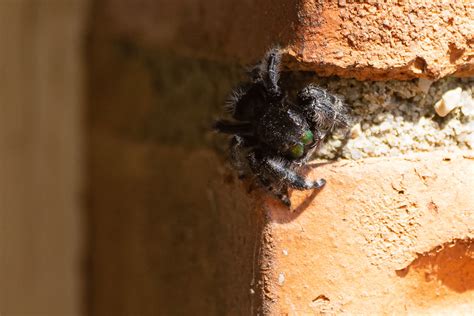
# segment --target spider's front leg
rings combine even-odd
[[[326,179],[319,179],[315,181],[308,180],[299,174],[294,170],[290,168],[288,163],[281,159],[269,158],[264,159],[264,164],[263,168],[274,177],[278,179],[290,187],[296,189],[301,190],[318,189],[323,187],[326,183]]]
[[[280,86],[279,88],[280,71],[281,57],[281,53],[278,48],[274,48],[269,50],[266,55],[263,59],[260,64],[255,67],[252,72],[253,72],[254,82],[263,84],[266,91],[267,95],[273,98],[279,98],[283,95]]]
[[[277,49],[273,49],[268,52],[267,56],[266,61],[267,82],[267,88],[269,92],[275,95],[280,95],[281,93],[278,83],[280,77],[280,73],[281,53]]]
[[[291,169],[290,164],[281,159],[269,157],[265,157],[260,160],[256,158],[255,153],[251,152],[248,157],[251,167],[261,180],[264,185],[287,206],[290,206],[290,200],[288,197],[288,187],[300,190],[318,189],[323,187],[326,182],[324,179],[319,179],[315,181],[309,180],[298,174],[295,170]]]

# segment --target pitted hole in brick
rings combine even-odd
[[[320,301],[324,301],[328,302],[331,300],[328,297],[323,294],[319,295],[311,301],[313,302]]]
[[[340,304],[336,303],[335,305],[325,294],[320,294],[311,301],[309,305],[312,307],[317,314],[323,315],[327,314],[332,315],[339,314],[340,312]]]
[[[450,43],[449,46],[448,53],[450,57],[450,62],[453,63],[454,63],[461,58],[464,54],[466,50],[463,48],[458,48],[455,43]]]
[[[432,282],[436,281],[448,288],[458,293],[474,290],[474,239],[457,239],[436,247],[426,253],[419,255],[411,264],[404,268],[396,271],[396,273],[399,277],[406,278],[422,276],[421,280],[425,282]]]
[[[413,62],[412,67],[422,72],[425,72],[426,70],[427,64],[426,60],[422,57],[418,56],[418,58],[417,56]]]

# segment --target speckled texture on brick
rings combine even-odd
[[[279,45],[288,51],[287,59],[292,69],[317,71],[320,75],[333,75],[368,80],[375,80],[423,78],[438,79],[454,73],[465,76],[474,74],[474,4],[471,0],[443,1],[418,0],[414,1],[316,1],[310,0],[252,1],[230,0],[189,0],[174,2],[163,0],[101,0],[98,8],[102,13],[102,29],[110,28],[114,33],[141,41],[144,46],[169,50],[185,55],[217,60],[238,60],[245,63],[251,63],[258,59],[270,46]]]
[[[328,183],[321,192],[294,191],[291,199],[295,210],[291,212],[269,197],[264,205],[271,223],[266,239],[271,245],[272,269],[264,271],[271,313],[277,315],[343,314],[354,315],[461,314],[474,309],[474,255],[472,251],[474,238],[474,196],[470,193],[474,185],[474,152],[448,153],[440,151],[396,157],[369,158],[358,161],[345,160],[317,167],[308,176],[314,178],[324,177]]]
[[[302,12],[297,30],[299,37],[291,46],[290,53],[298,63],[294,67],[316,70],[321,74],[330,75],[338,75],[366,80],[381,79],[406,79],[418,77],[436,79],[454,73],[470,75],[474,69],[473,59],[474,53],[474,3],[470,1],[430,1],[426,0],[408,1],[334,1],[323,2],[307,0],[302,2]]]

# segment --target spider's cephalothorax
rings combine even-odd
[[[243,85],[234,91],[227,107],[233,118],[229,120],[223,119],[217,121],[214,125],[215,130],[227,134],[233,135],[230,146],[232,163],[241,175],[253,174],[264,187],[274,194],[284,203],[289,206],[288,188],[303,190],[320,188],[326,184],[324,179],[313,181],[307,179],[298,172],[299,168],[305,164],[327,135],[335,128],[348,126],[349,117],[341,99],[321,88],[313,85],[307,86],[298,93],[295,102],[290,101],[286,93],[281,88],[279,84],[279,70],[281,55],[277,49],[273,49],[268,52],[263,60],[250,71],[251,82]]]

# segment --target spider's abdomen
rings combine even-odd
[[[258,85],[251,85],[246,87],[242,87],[236,94],[235,100],[232,104],[232,115],[234,119],[241,121],[253,121],[262,115],[263,109],[267,108],[265,105],[266,101],[265,94],[262,87]]]

